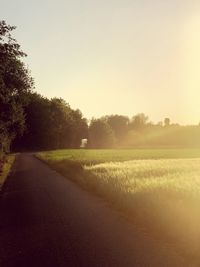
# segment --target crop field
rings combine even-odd
[[[76,182],[86,189],[95,193],[107,200],[112,206],[124,214],[123,215],[143,229],[144,231],[153,233],[156,238],[163,238],[177,243],[189,253],[193,253],[199,250],[200,246],[200,150],[93,150],[64,150],[62,151],[42,152],[37,155],[48,163],[55,169],[68,178]]]
[[[82,164],[87,165],[100,163],[107,162],[112,162],[132,160],[145,159],[168,159],[173,158],[171,159],[180,158],[200,158],[200,149],[97,149],[99,150],[91,149],[86,150],[84,149],[68,149],[64,150],[57,150],[45,152],[41,152],[36,154],[46,160],[60,161],[63,160],[71,160],[79,162]]]

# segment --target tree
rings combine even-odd
[[[107,122],[110,126],[114,132],[116,137],[118,140],[119,141],[124,138],[127,133],[128,129],[129,118],[125,116],[119,115],[112,115],[110,116],[106,116],[105,118]]]
[[[72,134],[71,147],[76,148],[80,148],[82,138],[83,139],[88,139],[88,126],[87,121],[83,116],[80,110],[76,109],[78,110],[71,110],[72,122]]]
[[[140,130],[144,128],[147,124],[149,119],[148,116],[147,117],[144,113],[140,113],[132,117],[132,119],[130,123],[130,128],[134,130]]]
[[[16,139],[14,143],[14,150],[24,149],[33,150],[50,149],[67,148],[71,147],[76,148],[80,147],[81,139],[87,138],[87,134],[88,128],[87,121],[82,117],[82,113],[78,110],[73,110],[63,99],[59,98],[54,98],[50,100],[36,93],[29,93],[27,97],[28,97],[28,104],[25,108],[26,122],[26,129],[23,137]]]
[[[52,98],[50,102],[50,110],[51,130],[52,137],[51,140],[51,145],[53,145],[53,148],[65,148],[69,147],[71,143],[72,131],[72,123],[73,125],[71,114],[71,109],[70,107],[63,99],[59,98]]]
[[[164,126],[167,127],[170,125],[170,119],[169,118],[165,118],[164,121]]]
[[[93,119],[90,124],[89,129],[89,143],[92,148],[109,148],[114,146],[115,142],[115,137],[114,132],[110,126],[106,121],[105,119]]]
[[[14,142],[13,147],[15,150],[19,150],[23,149],[27,150],[47,149],[48,148],[50,143],[50,139],[49,136],[51,132],[50,109],[50,103],[49,99],[45,98],[40,95],[36,93],[30,93],[28,94],[27,95],[28,103],[26,107],[24,109],[25,116],[26,128],[23,135],[15,139]]]
[[[25,128],[25,119],[24,115],[23,108],[26,103],[26,93],[32,90],[33,84],[33,80],[30,76],[29,72],[20,58],[27,56],[21,49],[19,44],[12,38],[11,33],[15,28],[14,26],[7,25],[5,21],[0,21],[0,142],[2,145],[4,150],[9,150],[10,145],[13,139],[18,135],[22,134]]]

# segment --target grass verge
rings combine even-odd
[[[1,155],[0,160],[0,191],[7,177],[8,176],[13,164],[15,159],[15,155],[13,154],[9,155]]]

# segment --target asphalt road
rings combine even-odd
[[[102,200],[84,191],[74,184],[52,170],[48,166],[32,156],[27,154],[20,154],[16,161],[11,175],[4,186],[0,198],[0,267],[56,267],[81,266],[94,267],[119,266],[123,267],[130,266],[179,266],[190,266],[172,246],[154,240],[125,220],[119,213],[114,211]]]

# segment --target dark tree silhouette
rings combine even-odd
[[[132,117],[132,119],[129,126],[130,126],[130,129],[139,130],[143,129],[147,124],[149,119],[148,116],[147,117],[144,113],[140,113]]]
[[[105,119],[93,119],[90,124],[89,129],[89,141],[90,147],[95,148],[106,148],[113,147],[115,143],[115,137],[113,129],[110,126],[106,121]]]
[[[119,115],[109,115],[111,116],[106,116],[105,119],[112,129],[113,130],[115,135],[118,142],[125,137],[128,131],[129,118],[125,116]]]
[[[167,128],[170,124],[170,119],[169,118],[165,118],[164,121],[165,128],[166,126]]]
[[[12,38],[11,33],[15,28],[14,26],[7,25],[5,21],[0,21],[0,137],[1,149],[9,151],[10,144],[17,134],[22,134],[25,128],[25,124],[23,108],[26,102],[26,98],[25,96],[28,91],[30,91],[33,86],[33,80],[30,76],[29,72],[21,60],[21,58],[27,55],[21,50],[20,46],[15,39]]]
[[[14,143],[14,149],[17,150],[21,149],[32,150],[52,149],[67,148],[76,148],[80,147],[81,139],[88,137],[88,127],[86,119],[83,118],[81,112],[78,110],[73,110],[63,99],[59,98],[54,98],[50,100],[41,96],[41,95],[35,93],[31,93],[27,95],[28,99],[28,104],[25,108],[26,120],[26,129],[24,135],[20,138],[16,139]]]

